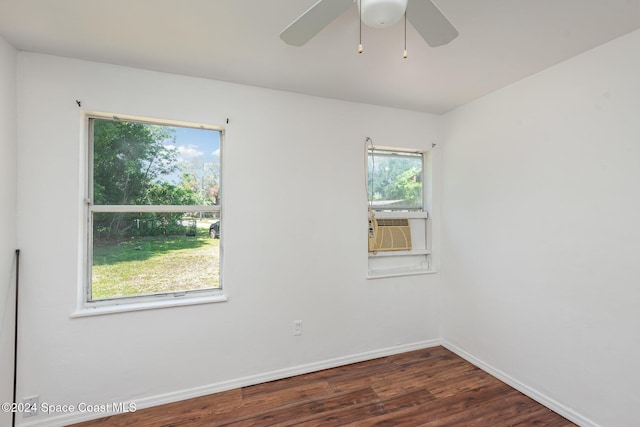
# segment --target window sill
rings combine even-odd
[[[426,211],[382,211],[374,210],[374,214],[376,218],[398,218],[421,219],[428,219],[430,214]]]
[[[212,303],[225,302],[229,300],[225,295],[220,294],[203,297],[188,297],[177,299],[152,301],[96,306],[85,306],[71,313],[70,317],[75,318],[104,315],[127,312],[160,309],[172,307],[195,305]]]
[[[371,258],[388,257],[411,256],[430,255],[432,251],[428,250],[412,250],[408,251],[389,251],[369,252],[368,256]]]
[[[411,269],[399,268],[397,269],[384,269],[369,271],[369,272],[366,278],[369,279],[374,279],[396,277],[417,275],[421,275],[434,274],[438,272],[434,270],[416,269]]]

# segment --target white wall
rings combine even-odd
[[[101,403],[133,399],[150,404],[301,370],[427,345],[438,338],[438,275],[367,281],[366,196],[363,187],[363,148],[366,135],[377,144],[427,149],[437,140],[436,116],[298,95],[218,82],[25,53],[19,56],[18,235],[23,255],[24,337],[22,345],[19,396],[39,395],[41,401],[60,404]],[[225,144],[224,280],[229,302],[73,319],[80,276],[84,139],[81,133],[81,110],[75,103],[80,99],[85,110],[218,124],[229,118]],[[71,420],[40,415],[27,421],[43,425],[58,425]],[[303,336],[292,337],[292,320],[304,320]]]
[[[443,166],[442,277],[443,297],[442,337],[452,346],[571,412],[583,425],[637,426],[639,421],[640,385],[640,276],[638,271],[640,246],[640,32],[636,31],[445,115]]]
[[[18,54],[17,185],[16,180],[15,50],[0,40],[0,174],[0,200],[18,200],[17,219],[14,202],[0,205],[1,292],[10,292],[15,244],[22,249],[22,333],[18,398],[39,394],[41,401],[58,404],[103,403],[132,399],[147,405],[334,364],[427,345],[442,336],[448,346],[532,392],[585,425],[633,426],[638,405],[640,296],[635,266],[640,247],[639,207],[640,103],[640,32],[635,32],[481,99],[442,117],[304,96],[225,83],[25,53]],[[72,319],[80,280],[84,141],[81,132],[81,109],[216,124],[229,120],[225,150],[225,283],[229,302]],[[427,148],[437,141],[436,164],[443,153],[441,274],[366,281],[365,200],[362,182],[363,144],[367,135],[377,144]],[[11,310],[6,304],[2,319],[2,377],[10,374]],[[92,415],[40,416],[26,420],[29,425],[61,425]],[[294,319],[304,319],[304,335],[293,338],[290,325]],[[435,198],[440,199],[440,173],[436,173]],[[443,124],[444,145],[436,131]]]
[[[17,52],[4,39],[0,38],[0,402],[10,402],[12,398],[13,370],[15,279],[16,219],[16,74]],[[0,412],[0,425],[11,425],[11,414],[4,412]]]

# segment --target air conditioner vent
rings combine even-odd
[[[411,233],[409,219],[405,218],[381,218],[379,219],[373,218],[369,220],[369,252],[389,251],[412,250]]]
[[[401,226],[408,227],[409,225],[409,220],[405,218],[381,218],[376,220],[379,227]]]

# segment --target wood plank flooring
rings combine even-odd
[[[109,427],[114,426],[159,427],[188,426],[339,426],[343,425],[366,426],[489,426],[575,426],[570,422],[442,347],[434,347],[335,368],[229,391],[77,424],[73,427]]]

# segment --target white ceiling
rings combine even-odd
[[[18,49],[239,83],[346,100],[435,113],[442,113],[631,31],[640,28],[640,0],[438,0],[434,1],[459,31],[459,37],[450,44],[436,48],[430,48],[410,26],[407,32],[409,57],[403,60],[403,23],[381,30],[363,27],[364,54],[358,54],[358,14],[355,5],[302,47],[288,46],[279,39],[279,32],[310,7],[317,0],[0,0],[0,35]]]

